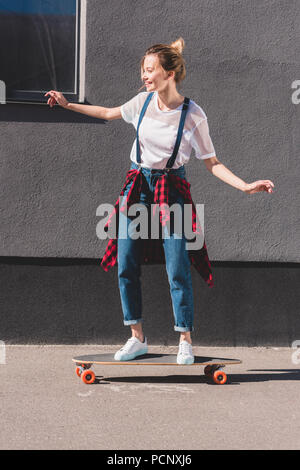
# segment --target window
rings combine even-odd
[[[81,64],[84,62],[83,51],[85,44],[83,44],[83,28],[82,15],[85,11],[85,0],[0,0],[0,78],[6,85],[6,102],[45,102],[44,93],[52,88],[61,91],[69,101],[82,101],[82,85],[80,75],[84,76]]]

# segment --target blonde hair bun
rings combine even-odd
[[[185,61],[182,55],[185,43],[182,37],[180,37],[170,44],[163,44],[161,43],[150,46],[146,51],[140,62],[141,72],[141,79],[143,82],[143,70],[145,57],[150,54],[157,54],[159,59],[160,64],[164,70],[168,72],[173,71],[175,72],[175,79],[176,85],[183,81],[186,75]]]
[[[179,37],[179,38],[170,44],[170,46],[178,51],[178,53],[182,54],[183,48],[184,50],[185,44],[184,39],[181,37]]]

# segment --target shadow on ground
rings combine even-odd
[[[120,382],[131,383],[142,383],[177,384],[181,383],[188,384],[206,383],[215,385],[212,380],[204,375],[184,375],[153,376],[135,376],[113,377],[96,376],[95,384],[120,383]],[[300,380],[300,369],[271,369],[269,370],[261,369],[251,370],[247,372],[260,372],[262,373],[236,374],[226,373],[228,378],[225,385],[238,385],[242,383],[251,383],[271,381],[289,381]]]

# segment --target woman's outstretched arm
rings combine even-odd
[[[122,117],[120,107],[111,108],[101,107],[102,106],[87,105],[75,103],[71,103],[64,97],[62,93],[54,90],[50,90],[43,96],[49,96],[47,103],[52,108],[56,104],[57,104],[66,109],[77,112],[96,118],[107,120],[121,119]]]
[[[248,194],[252,194],[257,192],[264,191],[271,193],[273,192],[274,185],[272,181],[268,180],[258,180],[252,183],[247,183],[240,178],[234,174],[223,164],[215,156],[210,158],[204,159],[207,168],[212,174],[228,184]]]

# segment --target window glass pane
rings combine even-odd
[[[77,51],[77,0],[0,0],[0,79],[6,83],[8,98],[10,90],[43,91],[51,89],[57,89],[64,92],[75,92],[77,65],[76,57]]]

